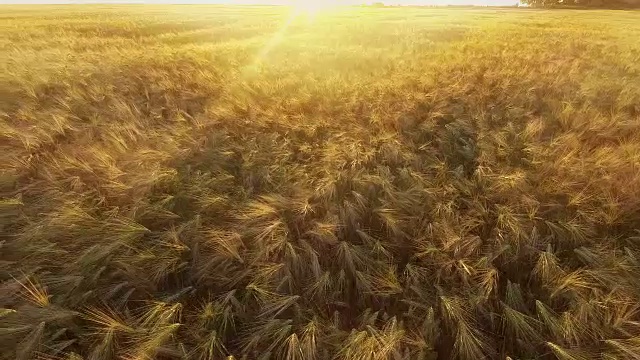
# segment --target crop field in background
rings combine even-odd
[[[488,359],[637,359],[640,352],[640,12],[509,9],[383,8],[354,7],[312,12],[282,7],[153,6],[1,6],[0,14],[0,359],[188,359],[285,360]]]

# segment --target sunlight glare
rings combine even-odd
[[[340,5],[340,1],[328,1],[306,0],[299,0],[291,2],[294,9],[298,12],[303,13],[314,16],[318,14],[319,12],[323,12]]]

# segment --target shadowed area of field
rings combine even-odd
[[[639,11],[345,7],[314,13],[283,7],[162,6],[1,6],[0,26],[0,359],[355,359],[633,359],[640,351],[640,17]]]

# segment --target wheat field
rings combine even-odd
[[[538,359],[582,360],[640,359],[640,11],[348,7],[314,13],[283,7],[160,6],[0,6],[0,359],[134,360],[157,359],[315,360]]]

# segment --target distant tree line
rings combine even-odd
[[[631,9],[633,8],[640,9],[640,0],[520,0],[521,3],[534,7],[546,7],[550,8],[557,7],[588,8],[620,9]],[[370,4],[369,6],[378,7],[386,7],[386,4],[378,1]],[[516,6],[518,5],[517,0],[516,1]]]
[[[523,3],[536,7],[578,7],[622,9],[629,8],[640,8],[640,0],[523,0]]]

